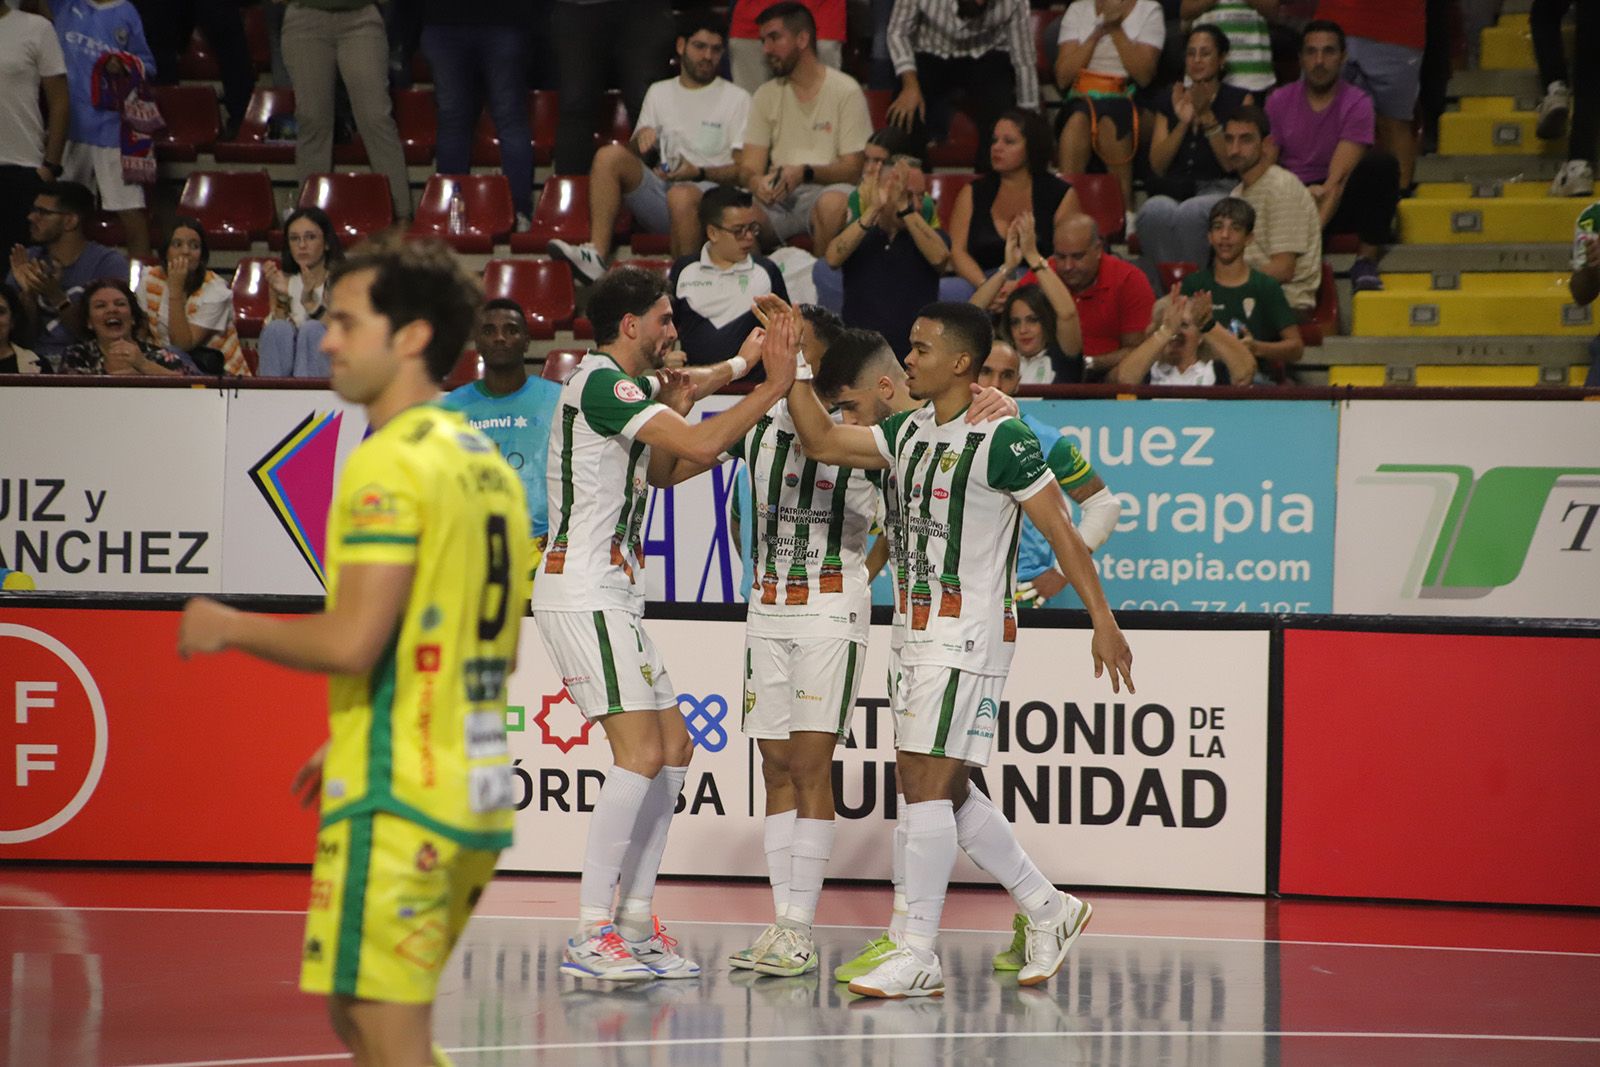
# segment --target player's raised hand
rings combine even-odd
[[[769,292],[758,297],[752,302],[752,310],[762,327],[770,329],[773,318],[790,311],[790,305],[781,297]]]
[[[1121,691],[1121,685],[1125,685],[1130,694],[1136,692],[1130,672],[1133,659],[1131,650],[1124,636],[1114,621],[1095,627],[1091,644],[1091,653],[1094,661],[1096,678],[1100,678],[1104,670],[1109,669],[1114,694]]]
[[[177,651],[181,657],[186,659],[194,655],[217,653],[225,650],[227,628],[236,610],[207,597],[195,597],[186,603],[180,622]]]
[[[694,381],[684,369],[663,368],[655,372],[659,383],[657,399],[681,416],[688,417],[696,398]]]
[[[964,421],[974,425],[1017,416],[1020,411],[1015,399],[995,388],[981,386],[974,382],[969,386],[973,397]]]
[[[786,391],[794,379],[796,354],[799,344],[799,313],[785,305],[783,313],[771,314],[768,328],[762,344],[761,359],[768,380],[782,385]]]
[[[767,333],[765,327],[757,327],[747,336],[735,356],[745,360],[746,365],[745,374],[749,373],[761,360],[762,347]]]
[[[308,808],[319,801],[323,777],[323,767],[330,743],[325,741],[303,766],[296,773],[291,784],[291,793],[299,799],[302,808]]]

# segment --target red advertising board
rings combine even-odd
[[[301,810],[288,789],[294,773],[327,735],[325,681],[268,665],[234,654],[183,661],[174,653],[179,614],[172,611],[0,608],[0,702],[0,768],[0,858],[283,863],[310,863],[314,841],[315,813]]]
[[[1600,688],[1600,640],[1579,638],[1333,632],[1289,629],[1284,636],[1282,845],[1279,887],[1284,893],[1522,904],[1600,906]]]

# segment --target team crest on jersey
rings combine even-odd
[[[939,465],[941,471],[947,473],[952,470],[958,461],[959,457],[956,453],[946,453],[941,457]]]
[[[357,491],[350,514],[352,525],[358,528],[368,528],[393,524],[397,517],[397,509],[392,495],[380,485],[370,484]]]
[[[415,858],[415,866],[418,871],[426,873],[435,869],[438,863],[438,852],[431,842],[424,842],[419,849]]]
[[[626,403],[638,403],[647,399],[645,392],[638,384],[629,379],[621,379],[614,385],[614,394],[616,398]]]
[[[800,480],[798,475],[792,472],[785,475],[784,481],[786,485],[792,488],[798,485]]]
[[[646,684],[654,685],[652,666],[648,664],[640,664],[640,672]]]

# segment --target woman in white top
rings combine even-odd
[[[163,264],[143,271],[135,295],[149,322],[152,339],[156,344],[187,353],[197,366],[206,373],[248,376],[251,372],[235,329],[230,284],[208,269],[209,245],[201,223],[195,218],[179,216],[175,220],[162,250]]]
[[[8,286],[0,285],[0,334],[0,374],[30,374],[47,373],[48,369],[41,366],[40,360],[36,353],[13,343],[12,332],[24,322],[19,296]]]
[[[330,218],[320,209],[311,207],[296,209],[286,222],[284,249],[279,263],[266,262],[263,273],[273,295],[272,309],[260,335],[258,373],[264,377],[329,377],[329,364],[319,345],[326,331],[321,319],[325,310],[327,280],[331,266],[343,258],[342,247]]]

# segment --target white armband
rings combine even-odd
[[[1091,552],[1096,550],[1108,540],[1120,518],[1122,506],[1116,496],[1107,488],[1103,488],[1081,504],[1081,517],[1078,526],[1080,535]]]
[[[796,362],[795,380],[799,381],[808,381],[813,379],[813,373],[803,351],[796,351]]]
[[[736,381],[740,379],[748,372],[749,364],[747,360],[741,356],[737,355],[726,361],[730,369],[732,380]]]

